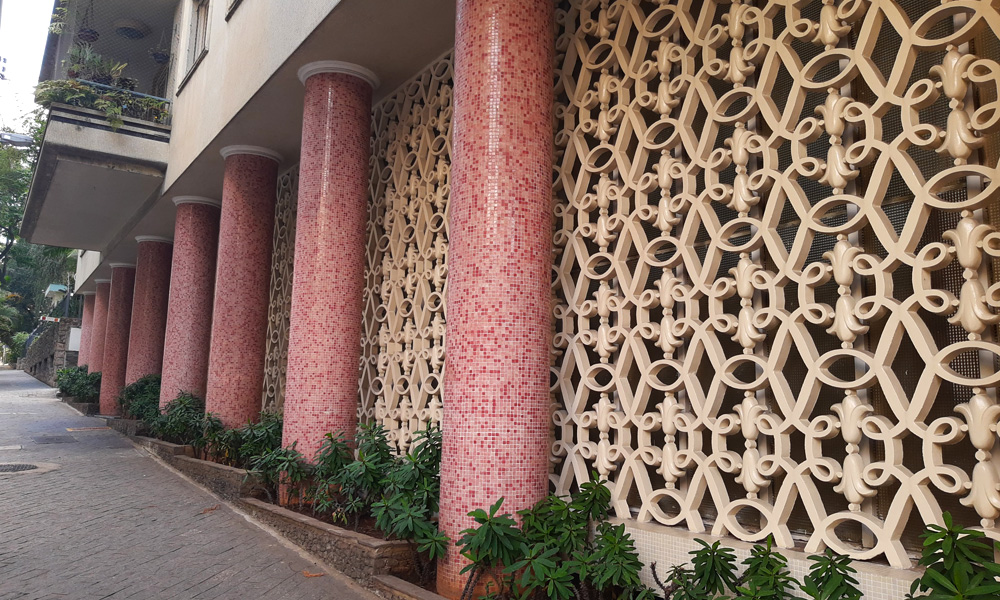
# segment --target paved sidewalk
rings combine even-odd
[[[0,474],[0,600],[26,599],[95,600],[107,598],[284,600],[329,599],[362,600],[374,597],[334,572],[320,577],[305,577],[302,572],[325,573],[322,567],[306,559],[222,503],[207,492],[179,477],[113,430],[66,431],[70,428],[101,427],[103,421],[81,416],[55,398],[55,391],[20,371],[0,370],[0,463],[56,463],[59,468],[45,473]]]

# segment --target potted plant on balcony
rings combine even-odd
[[[66,61],[67,67],[67,76],[71,78],[88,78],[91,73],[97,69],[103,58],[93,48],[91,44],[85,43],[79,43],[72,46],[68,52]]]
[[[111,86],[122,77],[122,74],[128,63],[120,63],[112,59],[108,58],[101,60],[91,75],[93,81],[99,84]]]
[[[148,50],[149,55],[154,63],[162,65],[168,63],[170,59],[170,48],[165,45],[163,32],[161,36],[158,44],[154,47]]]

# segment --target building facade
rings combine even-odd
[[[234,427],[268,409],[285,412],[285,439],[309,456],[326,433],[379,421],[402,452],[429,423],[444,428],[440,526],[453,538],[472,522],[465,514],[505,496],[510,511],[528,506],[551,490],[564,494],[596,476],[611,482],[614,515],[628,526],[646,563],[684,563],[696,537],[722,536],[739,551],[770,536],[789,553],[793,574],[807,570],[805,555],[828,547],[858,559],[864,589],[897,599],[908,589],[922,528],[946,512],[1000,540],[1000,461],[997,456],[1000,299],[1000,14],[989,2],[860,0],[721,2],[706,0],[301,0],[292,7],[260,0],[158,0],[139,10],[123,0],[73,4],[62,35],[51,37],[43,79],[59,81],[83,30],[101,33],[91,46],[129,63],[150,59],[112,38],[126,21],[165,48],[170,60],[136,71],[139,92],[169,103],[169,115],[125,114],[115,127],[101,111],[54,102],[22,230],[29,241],[81,248],[77,293],[89,294],[80,362],[103,372],[102,411],[123,385],[149,373],[163,373],[163,403],[185,390],[205,396],[208,408]],[[461,589],[461,561],[453,552],[438,570],[438,590],[454,598]]]

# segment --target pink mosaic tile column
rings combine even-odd
[[[95,292],[82,292],[78,294],[83,296],[83,312],[82,316],[80,345],[78,353],[77,366],[87,366],[89,357],[89,348],[92,331],[94,326],[93,321],[96,297]]]
[[[88,370],[89,374],[102,371],[105,343],[108,311],[111,283],[111,279],[95,279],[96,289],[94,306],[93,329],[90,339],[88,351],[89,359]]]
[[[155,236],[137,236],[138,245],[135,287],[132,312],[125,384],[130,384],[147,375],[157,375],[161,373],[164,348],[164,340],[168,303],[172,249],[172,240]]]
[[[226,427],[237,427],[250,420],[257,421],[260,413],[266,343],[273,230],[279,155],[267,149],[250,146],[230,146],[222,150],[226,163],[224,178],[211,342],[206,395],[206,410],[218,416]]]
[[[372,89],[378,84],[374,74],[360,66],[332,61],[307,64],[299,72],[305,91],[297,213],[295,258],[284,413],[283,445],[297,442],[297,449],[311,458],[327,432],[342,431],[350,435],[356,429],[365,254]]]
[[[129,337],[135,281],[135,264],[111,263],[112,277],[108,308],[103,360],[99,409],[101,415],[116,415],[120,412],[117,400],[121,390],[125,385]]]
[[[553,3],[549,0],[459,0],[457,15],[449,238],[448,325],[446,346],[440,520],[443,531],[454,541],[474,522],[465,515],[475,508],[486,508],[504,496],[503,511],[512,513],[533,504],[547,493],[549,417],[550,281],[552,254],[551,189],[553,74]],[[465,579],[459,572],[466,562],[453,548],[438,569],[438,593],[451,598],[459,598]]]
[[[170,287],[164,343],[160,403],[161,409],[183,391],[204,398],[206,389],[215,283],[221,201],[193,196],[180,196],[173,199],[176,209],[173,255],[170,273]]]

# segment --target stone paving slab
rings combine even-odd
[[[375,597],[338,573],[329,571],[293,550],[202,489],[188,482],[114,431],[100,430],[67,432],[67,428],[102,426],[96,418],[81,416],[55,398],[55,391],[20,371],[0,370],[0,462],[55,463],[59,468],[43,473],[0,474],[0,600],[198,599],[241,600],[260,598],[370,600]],[[69,443],[37,443],[41,436],[69,436],[77,441]],[[304,577],[303,571],[326,574],[320,577]]]

